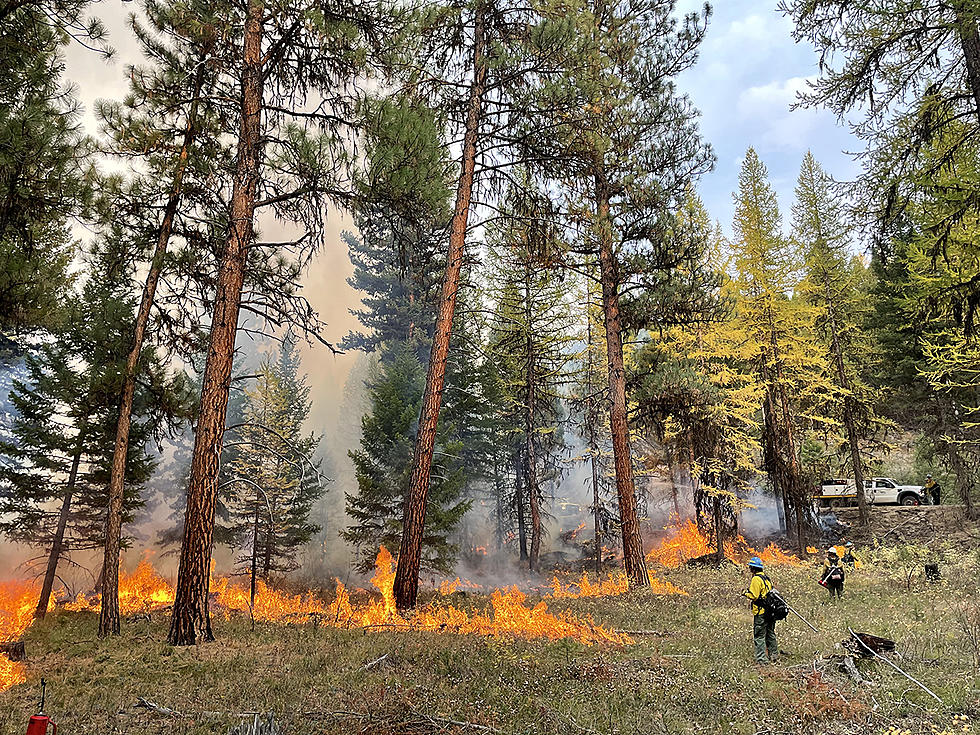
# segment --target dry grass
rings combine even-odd
[[[943,561],[947,582],[931,588],[915,575],[908,593],[901,549],[881,553],[848,581],[847,595],[841,604],[829,604],[811,569],[773,568],[772,576],[793,605],[822,631],[816,635],[792,618],[778,628],[781,647],[790,653],[778,666],[757,671],[751,660],[751,618],[741,592],[747,581],[740,569],[681,569],[663,575],[691,593],[689,597],[648,595],[549,601],[550,608],[592,615],[597,621],[616,628],[672,631],[668,638],[641,637],[631,646],[609,647],[410,632],[350,632],[303,623],[289,626],[262,624],[252,631],[246,619],[215,620],[218,642],[201,647],[174,649],[165,644],[166,616],[127,621],[120,639],[97,641],[93,614],[60,612],[28,631],[29,682],[0,694],[0,733],[24,733],[42,674],[49,682],[48,709],[66,733],[224,733],[243,720],[237,713],[274,711],[282,733],[490,733],[450,722],[473,723],[508,733],[592,735],[596,733],[883,733],[896,728],[910,733],[975,732],[961,717],[980,720],[980,679],[969,624],[978,606],[978,560],[950,553]],[[897,673],[881,665],[860,660],[859,667],[872,686],[858,687],[837,671],[832,659],[850,627],[898,639],[901,666],[936,692],[945,702],[941,707]],[[174,717],[136,705],[140,696],[180,714]],[[472,595],[452,601],[473,608],[487,605],[486,597]],[[365,670],[365,665],[387,654],[384,660]]]

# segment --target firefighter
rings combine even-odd
[[[841,557],[841,561],[846,568],[853,570],[859,565],[859,561],[854,552],[854,544],[849,541],[844,544],[845,551],[843,557]]]
[[[926,481],[923,487],[926,501],[930,502],[934,505],[940,505],[941,495],[941,487],[933,478],[931,474],[927,474]]]
[[[828,589],[831,600],[842,598],[844,587],[845,573],[838,556],[837,547],[830,547],[827,552],[827,557],[823,564],[821,578],[818,583]]]
[[[752,602],[753,622],[753,633],[755,656],[757,664],[775,663],[778,656],[778,647],[775,631],[775,620],[768,616],[763,605],[764,599],[773,588],[773,583],[764,572],[763,563],[757,555],[749,559],[748,566],[751,576],[749,588],[742,594]]]

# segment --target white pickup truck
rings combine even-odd
[[[913,506],[925,503],[924,492],[921,485],[901,485],[893,478],[875,477],[864,481],[866,498],[870,504],[881,505],[897,505]],[[853,479],[831,479],[823,482],[820,487],[820,492],[813,497],[820,506],[827,507],[840,507],[856,504],[856,487]]]

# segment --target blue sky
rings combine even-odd
[[[785,228],[789,226],[795,184],[803,154],[810,149],[825,169],[838,179],[851,179],[858,168],[846,151],[857,149],[857,143],[846,127],[839,126],[834,115],[826,110],[789,110],[798,93],[817,72],[817,58],[812,46],[793,42],[791,21],[775,10],[776,0],[721,0],[713,5],[713,14],[697,65],[679,80],[679,89],[688,93],[702,114],[701,127],[705,138],[712,144],[717,158],[715,170],[702,180],[698,189],[710,213],[730,234],[733,210],[732,195],[737,185],[738,170],[747,147],[754,147],[769,169],[771,180],[779,198]],[[704,3],[697,0],[678,0],[678,11],[698,10]]]

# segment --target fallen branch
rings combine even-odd
[[[863,678],[852,656],[844,656],[838,667],[859,685],[869,685],[871,682]]]
[[[888,659],[882,656],[866,644],[852,629],[848,628],[850,635],[857,641],[859,645],[872,654],[876,658],[882,660],[935,699],[941,704],[943,704],[943,700],[927,687]]]
[[[388,658],[390,654],[386,653],[380,657],[368,663],[362,667],[362,670],[368,670]]]
[[[170,717],[181,718],[186,716],[177,711],[167,707],[159,705],[143,697],[139,697],[137,701],[136,706],[145,708],[162,715]]]

